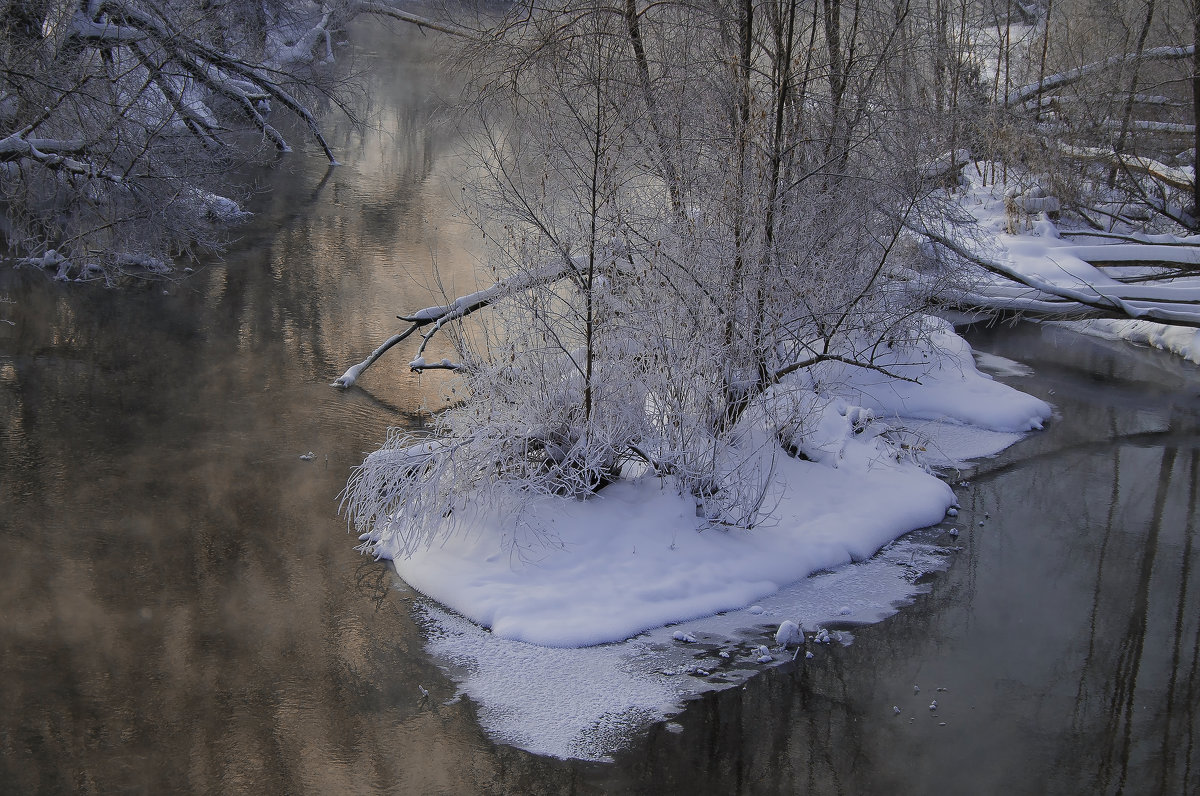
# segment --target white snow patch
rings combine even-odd
[[[786,620],[781,622],[775,634],[775,638],[776,644],[782,647],[794,646],[803,643],[804,639],[803,632],[799,624],[791,620]]]
[[[428,600],[416,604],[428,636],[427,651],[459,687],[459,693],[477,703],[480,723],[493,739],[540,755],[595,760],[607,760],[638,732],[681,711],[687,700],[705,692],[735,687],[766,666],[792,662],[791,654],[759,660],[777,628],[767,617],[797,617],[811,628],[836,622],[871,623],[887,618],[930,587],[917,582],[923,574],[944,569],[953,550],[932,544],[933,531],[916,533],[888,546],[867,562],[847,565],[797,581],[758,603],[759,614],[735,611],[694,620],[672,628],[657,628],[624,642],[575,649],[549,648],[503,639]],[[697,644],[680,644],[673,639],[679,631],[705,639]],[[837,640],[848,642],[851,634],[837,631]],[[814,660],[812,652],[797,657]]]
[[[1040,428],[1052,412],[1046,403],[993,380],[976,367],[970,346],[955,333],[948,322],[930,318],[926,337],[913,346],[897,347],[881,364],[892,373],[914,381],[902,381],[877,372],[835,362],[825,363],[811,370],[811,377],[824,384],[833,384],[841,395],[888,418],[919,419],[964,424],[991,431],[1018,433]]]
[[[586,646],[625,639],[649,628],[741,608],[812,572],[868,558],[883,545],[910,530],[939,522],[955,499],[948,485],[911,463],[863,465],[845,459],[839,468],[780,456],[776,463],[777,525],[750,530],[697,529],[694,500],[665,489],[653,477],[613,484],[591,500],[548,499],[527,508],[522,521],[545,529],[557,540],[555,546],[499,554],[507,529],[484,525],[497,515],[480,516],[480,527],[464,529],[441,545],[395,561],[397,572],[409,585],[492,630],[494,636],[552,647]]]
[[[1009,377],[1027,377],[1033,375],[1033,369],[1026,365],[1005,357],[990,353],[975,351],[974,356],[978,367],[991,374]]]

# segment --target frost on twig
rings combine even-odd
[[[579,265],[573,261],[564,261],[527,272],[519,273],[492,286],[457,298],[449,304],[428,307],[398,318],[412,324],[408,329],[389,338],[361,362],[351,367],[330,386],[345,388],[353,386],[364,371],[389,350],[421,328],[428,326],[433,327],[422,336],[422,342],[416,356],[410,363],[410,368],[415,371],[434,368],[456,369],[462,366],[444,361],[432,365],[426,364],[423,355],[428,342],[448,324],[461,319],[517,292],[550,284],[568,277]]]

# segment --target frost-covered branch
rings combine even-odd
[[[784,378],[798,371],[814,367],[824,362],[837,362],[861,369],[873,371],[893,379],[914,383],[919,383],[918,379],[908,377],[896,372],[892,369],[875,363],[869,360],[832,353],[822,353],[809,358],[789,363],[773,372],[771,381],[776,384],[780,383]]]
[[[488,288],[459,297],[449,304],[428,307],[409,315],[397,316],[401,320],[413,324],[406,330],[391,337],[372,352],[366,359],[350,368],[330,386],[342,388],[353,386],[362,373],[391,348],[422,327],[433,326],[424,336],[417,357],[409,364],[413,371],[428,369],[458,369],[461,365],[445,362],[427,364],[421,356],[431,338],[447,324],[461,319],[518,292],[548,285],[566,278],[575,272],[578,262],[552,264],[526,273],[519,273]]]
[[[121,0],[105,0],[100,6],[100,11],[120,20],[129,28],[140,31],[155,42],[163,57],[185,69],[192,77],[210,89],[232,100],[281,152],[290,151],[290,146],[275,127],[267,123],[250,93],[274,99],[303,121],[331,164],[337,164],[336,158],[310,110],[293,96],[280,81],[270,76],[263,67],[190,37],[175,28],[169,20],[152,15]],[[322,30],[327,18],[313,30]],[[299,59],[293,52],[288,63]]]
[[[386,352],[412,334],[420,325],[414,324],[405,331],[392,336],[379,346],[363,361],[351,367],[330,386],[348,388],[354,385],[361,374]]]
[[[386,2],[367,0],[369,1],[355,3],[353,8],[359,12],[381,16],[413,24],[420,27],[461,37],[471,37],[478,34],[474,31],[451,23],[438,21],[403,10]]]
[[[63,141],[51,139],[30,139],[22,137],[19,133],[14,133],[0,140],[0,163],[30,160],[50,170],[63,172],[79,177],[100,179],[117,184],[124,183],[123,177],[87,161],[79,160],[69,156],[86,153],[86,145],[81,141]]]

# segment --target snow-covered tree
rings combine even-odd
[[[219,245],[222,229],[244,216],[228,176],[235,165],[290,150],[282,119],[294,119],[333,164],[336,157],[322,135],[317,116],[321,106],[346,88],[333,68],[333,37],[358,13],[372,13],[438,28],[445,27],[381,2],[271,0],[4,0],[0,24],[0,200],[4,211],[3,244],[10,259],[52,268],[63,278],[116,275],[129,270],[167,272],[173,258],[193,248]]]
[[[915,319],[928,296],[904,282],[904,223],[932,190],[920,177],[921,142],[885,79],[899,50],[895,22],[908,4],[810,6],[789,0],[699,4],[626,2],[515,10],[492,38],[470,42],[460,68],[469,71],[475,157],[464,178],[467,213],[486,234],[493,287],[404,318],[413,325],[390,343],[421,330],[427,340],[463,318],[488,309],[482,330],[461,337],[456,361],[430,362],[423,344],[412,368],[453,367],[460,402],[436,416],[430,435],[396,434],[356,472],[347,493],[349,513],[364,532],[398,535],[407,550],[431,540],[446,517],[482,500],[551,493],[585,497],[623,473],[650,471],[696,499],[698,515],[713,525],[753,526],[769,514],[764,467],[750,419],[770,429],[765,442],[782,454],[799,455],[809,402],[788,399],[790,390],[819,388],[819,365],[836,362],[889,374],[889,365],[921,326]],[[342,376],[341,386],[352,384],[371,359]]]
[[[1193,186],[1192,170],[1166,163],[1171,137],[1191,133],[1195,110],[1173,99],[1194,77],[1178,70],[1195,52],[1178,39],[1184,17],[1147,4],[1116,4],[1097,25],[1075,23],[1079,10],[1065,2],[709,0],[698,3],[624,1],[518,6],[466,42],[454,66],[466,75],[475,156],[462,178],[465,210],[488,241],[488,288],[402,318],[411,325],[336,382],[349,387],[383,352],[415,333],[425,337],[410,367],[456,370],[455,400],[424,435],[396,433],[354,473],[346,494],[348,513],[368,542],[401,553],[431,542],[473,507],[518,506],[532,495],[587,496],[624,474],[650,472],[696,500],[697,516],[711,525],[753,526],[769,515],[770,455],[806,455],[812,400],[852,370],[895,379],[920,351],[924,310],[934,301],[1067,317],[1101,314],[1197,323],[1190,301],[1137,282],[1191,270],[1191,252],[1158,252],[1168,274],[1127,252],[1140,268],[1131,284],[1095,270],[1095,284],[1056,282],[981,251],[956,191],[964,168],[1005,187],[1017,222],[1067,208],[1095,227],[1092,210],[1128,222],[1132,207],[1173,224],[1191,225],[1179,202]],[[458,333],[454,360],[426,356],[431,340],[483,315],[474,331]],[[982,287],[981,272],[1002,282]]]

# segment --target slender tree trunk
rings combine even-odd
[[[644,39],[635,0],[624,0],[623,14],[637,69],[639,86],[654,139],[654,147],[660,159],[672,209],[677,213],[681,211],[682,205],[680,195],[679,177],[669,140],[663,129],[658,106],[654,98],[648,60],[645,50]]]
[[[963,55],[963,50],[966,45],[967,35],[968,0],[961,0],[959,9],[960,17],[953,54],[953,76],[951,89],[950,110],[950,145],[949,149],[951,153],[956,152],[960,125],[959,112],[959,99],[965,59]]]
[[[1193,0],[1192,5],[1193,27],[1193,43],[1194,47],[1192,64],[1193,72],[1192,76],[1193,120],[1196,130],[1194,141],[1193,160],[1193,207],[1190,214],[1193,218],[1200,218],[1200,0]]]
[[[845,63],[842,49],[841,30],[840,0],[823,0],[825,33],[829,67],[829,76],[831,111],[830,129],[826,149],[826,161],[830,158],[838,134],[845,83]]]
[[[587,270],[584,288],[585,292],[585,364],[583,397],[584,423],[584,435],[588,435],[593,409],[593,372],[595,356],[595,280],[599,203],[599,183],[602,141],[602,80],[596,86],[595,124],[592,144],[593,150],[590,191],[590,227]]]
[[[1146,13],[1140,30],[1135,52],[1139,57],[1134,60],[1128,88],[1128,95],[1124,106],[1120,131],[1114,150],[1119,154],[1125,150],[1130,128],[1140,70],[1141,58],[1154,18],[1156,7],[1156,0],[1147,0]],[[1115,179],[1115,167],[1113,176]]]
[[[1044,31],[1039,63],[1038,80],[1038,84],[1041,85],[1045,78],[1046,67],[1049,47],[1050,35],[1050,26],[1053,7],[1053,0],[1047,0],[1046,15],[1044,26]],[[1036,96],[1037,106],[1035,113],[1035,122],[1040,122],[1042,113],[1041,96],[1040,94]]]
[[[741,358],[737,351],[740,337],[744,337],[748,320],[744,299],[746,292],[746,257],[748,248],[749,228],[747,214],[747,180],[749,173],[752,61],[753,52],[754,0],[743,0],[738,6],[737,61],[735,72],[736,90],[732,123],[735,140],[735,168],[732,202],[732,227],[734,251],[734,261],[728,287],[730,304],[725,326],[724,341],[725,346],[724,405],[719,421],[722,428],[728,427],[737,416],[743,398],[736,371]]]
[[[796,13],[798,0],[785,0],[786,4],[775,21],[774,92],[774,125],[772,133],[764,225],[765,237],[765,248],[761,267],[764,273],[758,284],[754,319],[756,359],[760,387],[765,387],[769,380],[766,354],[759,340],[765,310],[765,273],[776,263],[775,231],[782,166],[784,158],[784,119],[790,101]]]

